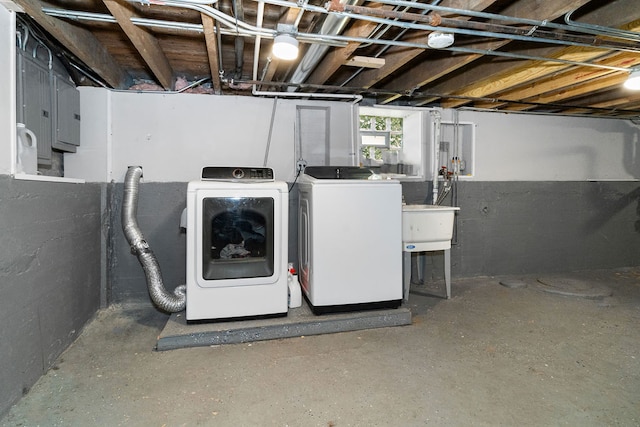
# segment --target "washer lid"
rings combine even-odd
[[[317,179],[345,179],[368,180],[377,173],[369,168],[353,166],[307,166],[304,170],[304,174]]]

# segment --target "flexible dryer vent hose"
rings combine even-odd
[[[160,269],[157,259],[142,235],[137,223],[137,211],[139,182],[142,175],[142,168],[138,166],[129,166],[125,177],[122,210],[122,223],[124,234],[130,246],[132,254],[136,255],[144,270],[151,299],[156,306],[162,310],[170,313],[184,310],[186,305],[186,285],[179,285],[172,294],[167,291],[164,286]]]

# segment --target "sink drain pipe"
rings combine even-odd
[[[142,166],[129,166],[125,178],[121,220],[124,234],[130,246],[132,254],[136,255],[144,271],[151,300],[161,310],[171,313],[184,310],[186,305],[186,285],[179,285],[171,295],[164,286],[160,269],[158,262],[153,252],[144,238],[137,223],[137,210],[139,186],[139,182],[142,175]]]

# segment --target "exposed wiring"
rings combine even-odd
[[[270,149],[275,119],[276,111],[277,109],[278,97],[274,97],[270,122],[265,153],[263,165],[265,168],[267,165]]]
[[[288,190],[289,194],[297,181],[298,178],[304,169],[304,167],[300,165],[299,164],[298,169],[295,178]]]
[[[108,87],[105,83],[100,80],[84,63],[74,56],[67,49],[61,49],[57,43],[51,40],[48,34],[30,17],[24,14],[16,14],[16,24],[25,28],[25,34],[21,48],[24,52],[26,50],[29,37],[32,37],[35,41],[43,46],[49,51],[50,57],[50,67],[54,56],[57,60],[57,63],[64,67],[69,76],[77,86],[80,83],[77,77],[79,72],[101,86]]]

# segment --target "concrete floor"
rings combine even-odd
[[[169,318],[146,307],[113,307],[101,312],[47,374],[1,419],[1,426],[421,426],[426,425],[467,426],[636,426],[640,423],[640,268],[562,275],[572,280],[582,280],[612,289],[612,296],[589,298],[544,292],[533,276],[505,278],[523,281],[526,287],[501,286],[502,277],[454,280],[452,299],[446,300],[420,295],[422,287],[415,287],[409,303],[413,313],[412,325],[295,338],[154,352],[155,340]]]

